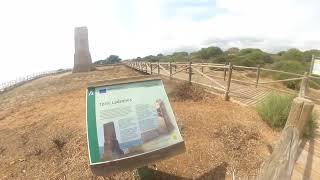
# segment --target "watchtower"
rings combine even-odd
[[[89,50],[88,35],[88,31],[87,27],[76,27],[75,30],[75,38],[74,36],[75,41],[75,45],[74,64],[73,73],[82,72],[88,72],[92,70],[93,68],[91,56]]]

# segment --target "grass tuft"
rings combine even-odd
[[[57,136],[53,138],[52,141],[56,146],[56,148],[60,151],[62,151],[62,149],[67,142],[65,138],[61,136]]]
[[[206,95],[206,93],[204,89],[199,87],[196,85],[191,84],[187,83],[185,83],[178,86],[177,87],[174,92],[173,92],[169,95],[171,96],[175,99],[181,101],[191,100],[194,101],[200,101],[205,99]]]
[[[259,114],[264,121],[270,126],[274,128],[282,128],[284,127],[289,114],[290,108],[294,97],[293,96],[285,95],[280,95],[274,92],[272,92],[264,98],[262,102],[258,103],[257,107],[256,108]]]
[[[260,116],[270,127],[275,128],[282,128],[285,126],[290,110],[291,105],[294,98],[293,96],[287,95],[280,95],[274,92],[272,92],[272,93],[265,97],[263,101],[257,104],[256,109]],[[307,122],[305,126],[304,133],[304,137],[308,138],[312,138],[314,136],[314,132],[316,127],[316,115],[312,114]]]

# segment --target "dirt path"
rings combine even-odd
[[[0,95],[0,179],[103,179],[92,174],[88,166],[88,156],[86,138],[85,115],[85,94],[86,84],[90,81],[100,80],[139,75],[139,73],[124,66],[112,66],[88,73],[72,74],[68,73],[57,76],[45,77],[31,82]],[[189,100],[183,101],[176,98],[174,94],[179,89],[180,85],[172,81],[165,80],[165,88],[169,93],[172,106],[176,116],[187,147],[187,153],[157,163],[151,167],[157,169],[158,173],[179,178],[200,178],[206,176],[212,177],[217,173],[217,177],[223,177],[235,170],[238,175],[248,175],[255,174],[261,163],[269,154],[268,147],[274,142],[278,135],[262,122],[256,112],[252,109],[229,102],[224,101],[217,97],[208,96],[204,100],[198,101]],[[129,171],[113,175],[112,179],[135,179],[136,171]]]

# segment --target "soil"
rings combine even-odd
[[[111,177],[98,177],[91,173],[89,165],[86,137],[85,108],[85,92],[88,81],[93,81],[141,75],[137,72],[124,66],[108,66],[89,73],[80,73],[74,74],[66,73],[55,76],[50,76],[32,81],[0,95],[0,179],[137,179],[137,171],[133,170],[115,174]],[[270,129],[260,118],[254,109],[223,101],[220,97],[207,94],[201,92],[201,97],[197,96],[189,98],[183,95],[189,88],[179,88],[183,84],[177,81],[163,80],[167,91],[181,131],[185,141],[186,153],[149,165],[149,168],[154,170],[158,177],[171,177],[175,179],[187,178],[192,179],[202,179],[206,177],[216,177],[223,178],[234,172],[239,176],[248,175],[254,175],[263,161],[270,153],[270,148],[277,138],[279,133]],[[199,92],[198,88],[192,88],[192,92]]]

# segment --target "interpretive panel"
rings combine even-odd
[[[313,67],[312,74],[320,75],[320,59],[315,59],[314,62]]]
[[[180,153],[184,151],[184,144],[178,128],[177,124],[161,79],[156,76],[140,76],[140,77],[120,79],[96,83],[88,87],[87,92],[87,127],[90,164],[92,166],[104,164],[103,168],[103,172],[112,172],[123,169],[130,168],[139,167],[156,160]],[[123,161],[120,163],[115,161]]]

